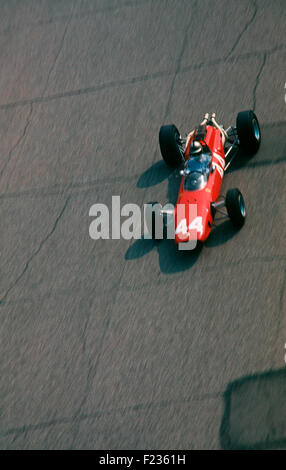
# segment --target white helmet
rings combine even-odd
[[[197,141],[193,141],[190,146],[190,156],[197,156],[201,154],[202,152],[202,145]]]

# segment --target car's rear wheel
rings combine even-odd
[[[246,212],[244,200],[242,195],[238,188],[234,188],[236,189],[231,189],[227,191],[225,202],[227,210],[228,215],[234,227],[241,228],[244,224],[246,216]]]
[[[174,167],[178,167],[184,160],[184,153],[183,148],[181,142],[181,137],[179,132],[175,125],[165,125],[160,128],[159,137],[159,141],[161,153],[164,160],[168,166]]]
[[[241,147],[246,154],[251,155],[255,154],[258,150],[261,142],[261,133],[259,124],[256,114],[251,110],[246,110],[238,113],[236,123],[237,132]]]

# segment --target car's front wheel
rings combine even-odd
[[[242,195],[238,188],[234,188],[236,189],[231,189],[227,191],[225,202],[228,215],[234,227],[241,228],[244,224],[246,216],[246,212],[244,200]]]
[[[170,125],[165,125],[160,128],[159,137],[159,143],[162,156],[167,165],[173,167],[178,167],[184,160],[184,151],[182,146],[180,133],[174,124]]]
[[[236,123],[237,132],[241,147],[246,154],[251,155],[255,154],[258,150],[260,146],[261,140],[261,133],[259,124],[256,114],[251,110],[247,110],[238,113]]]

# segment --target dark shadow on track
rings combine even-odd
[[[142,174],[138,180],[137,185],[138,188],[146,188],[157,185],[166,179],[168,179],[168,184],[167,199],[169,203],[175,204],[177,200],[181,177],[179,173],[178,169],[175,170],[168,167],[165,162],[162,160],[155,163]]]
[[[248,159],[244,156],[239,160],[233,162],[230,167],[226,170],[226,174],[230,174],[238,170],[245,168],[250,168],[248,169],[254,168],[271,166],[276,165],[278,165],[282,163],[286,163],[286,155],[285,155],[275,159],[274,159],[255,161],[255,156],[250,159],[248,157]]]
[[[161,271],[165,274],[172,274],[190,269],[196,262],[202,249],[202,245],[198,245],[194,250],[185,250],[179,251],[173,240],[163,240],[157,241],[144,239],[142,235],[141,239],[137,240],[130,246],[125,255],[125,260],[132,260],[140,258],[149,252],[154,248],[156,248],[159,256],[159,263]]]
[[[225,172],[226,175],[232,173],[245,167],[249,165],[252,160],[253,160],[255,156],[250,156],[244,153],[240,150],[239,150],[236,156],[232,162],[231,163],[229,167]]]
[[[145,240],[143,236],[142,237],[134,242],[128,249],[125,255],[125,258],[127,261],[130,260],[138,259],[150,252],[156,246],[158,242],[151,240],[146,239]]]
[[[170,176],[172,174],[173,170],[168,167],[163,160],[162,160],[155,163],[142,174],[139,178],[137,183],[137,187],[140,188],[145,188],[153,186],[160,183]]]
[[[238,232],[238,230],[234,228],[230,220],[226,217],[224,221],[220,221],[219,225],[218,223],[217,225],[218,220],[216,218],[215,221],[216,226],[213,226],[212,230],[208,238],[205,243],[205,246],[209,247],[215,247],[221,245],[225,243],[234,237]]]
[[[240,151],[226,172],[226,174],[231,173],[244,168],[248,169],[271,166],[286,162],[286,143],[284,138],[286,130],[286,124],[284,121],[273,125],[261,125],[261,131],[262,139],[261,146],[257,154],[249,157],[244,152]],[[260,160],[260,155],[267,156],[268,159]]]
[[[237,380],[229,384],[224,395],[225,403],[225,409],[220,431],[220,441],[223,449],[235,449],[240,450],[247,449],[251,450],[257,449],[286,448],[286,368],[278,370],[249,376]]]
[[[209,248],[218,246],[225,243],[237,234],[237,230],[234,228],[229,220],[225,220],[214,228],[206,242],[204,244],[198,244],[194,250],[178,250],[178,249],[173,240],[161,240],[157,241],[145,239],[142,235],[141,239],[135,241],[128,249],[125,255],[125,259],[128,261],[140,258],[156,248],[159,256],[159,263],[161,271],[166,274],[172,274],[190,269],[197,261],[204,245]]]

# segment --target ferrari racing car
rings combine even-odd
[[[169,223],[171,215],[174,231],[172,237],[177,245],[192,241],[204,242],[208,238],[213,225],[216,212],[221,210],[225,207],[233,226],[239,229],[243,226],[246,216],[246,210],[243,197],[238,188],[228,190],[225,197],[221,196],[221,189],[224,173],[238,153],[239,148],[246,156],[251,156],[258,151],[261,141],[261,133],[258,119],[252,110],[238,112],[235,126],[226,129],[217,123],[215,113],[205,115],[201,124],[183,139],[175,125],[165,125],[161,127],[159,134],[159,141],[162,157],[168,166],[174,168],[181,168],[180,173],[182,177],[176,206],[173,211],[162,209],[158,203],[151,203],[152,217],[152,227],[151,232],[152,238],[156,238],[156,227],[157,217],[162,218],[164,227]]]

